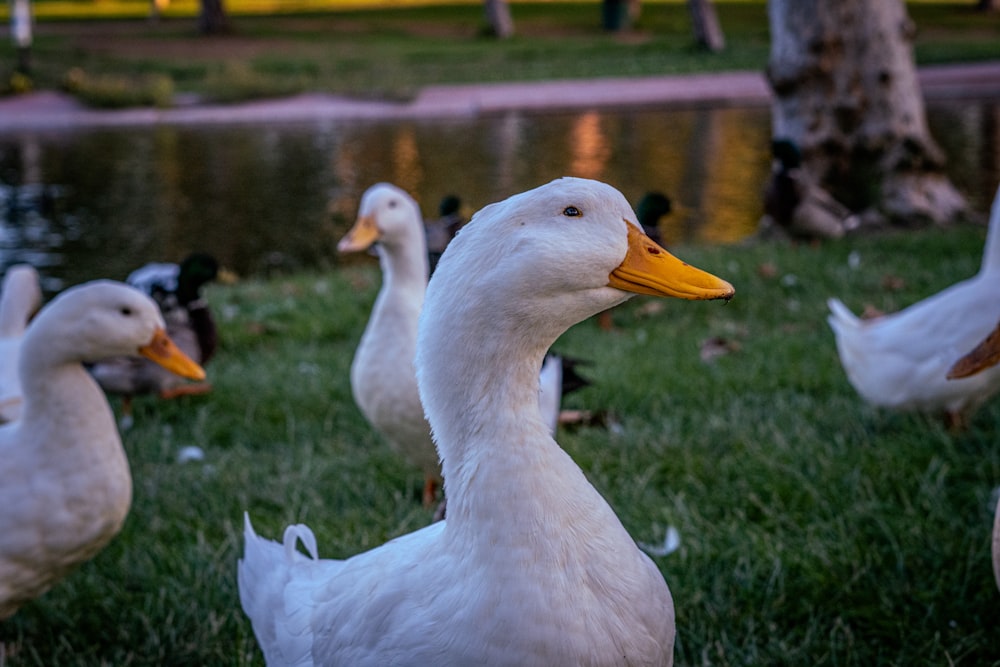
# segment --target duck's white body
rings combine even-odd
[[[44,592],[77,565],[95,555],[119,531],[130,507],[132,487],[129,468],[110,407],[103,393],[81,364],[108,356],[130,354],[173,355],[175,369],[196,375],[201,369],[179,354],[163,333],[163,321],[155,304],[146,296],[121,283],[97,281],[65,291],[38,313],[24,337],[19,364],[24,403],[21,419],[0,429],[0,620],[13,614],[20,605]]]
[[[31,318],[41,305],[42,295],[37,271],[29,265],[17,265],[10,267],[4,278],[0,299],[0,423],[14,421],[21,415],[22,395],[17,369],[17,363],[24,334]]]
[[[862,397],[873,405],[899,410],[914,410],[947,413],[954,423],[962,423],[984,402],[1000,390],[1000,367],[994,367],[967,379],[948,381],[946,376],[951,365],[990,333],[1000,316],[1000,302],[996,298],[996,286],[1000,280],[1000,196],[994,203],[980,271],[974,276],[895,313],[868,320],[857,319],[838,298],[827,301],[831,312],[828,321],[834,332],[841,361],[850,382]]]
[[[314,536],[304,525],[288,528],[283,545],[259,538],[247,522],[245,555],[239,566],[239,595],[270,665],[672,665],[674,614],[670,593],[658,569],[637,547],[607,503],[553,439],[538,406],[538,373],[546,350],[569,326],[629,298],[628,291],[693,298],[723,298],[733,294],[730,285],[679,262],[643,236],[624,197],[614,188],[594,181],[565,178],[483,209],[449,246],[429,287],[418,339],[417,370],[421,396],[441,455],[448,500],[448,519],[343,561],[317,560]],[[658,272],[672,277],[659,283],[642,277]],[[301,537],[312,557],[293,551]]]

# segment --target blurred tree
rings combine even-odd
[[[709,0],[688,0],[688,5],[692,20],[695,40],[697,45],[712,52],[722,51],[725,47],[725,39],[713,3]]]
[[[945,156],[929,134],[911,43],[915,29],[901,0],[769,0],[768,5],[772,49],[766,74],[775,95],[772,118],[773,138],[793,141],[801,149],[803,169],[812,182],[824,188],[854,211],[866,211],[865,220],[907,225],[930,222],[943,225],[967,213],[967,204],[944,173]]]
[[[487,23],[487,30],[490,35],[498,38],[505,39],[511,37],[514,33],[514,26],[507,0],[484,0],[485,15]]]
[[[231,26],[223,4],[223,0],[201,0],[201,9],[198,22],[199,30],[202,34],[212,35],[217,34],[223,34],[231,32]]]

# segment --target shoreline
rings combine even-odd
[[[771,92],[763,72],[756,71],[627,78],[617,78],[428,86],[411,101],[402,103],[366,100],[319,93],[306,93],[290,97],[253,101],[234,105],[198,104],[163,109],[147,108],[104,110],[90,109],[65,92],[41,91],[0,99],[0,134],[23,131],[166,125],[221,124],[265,124],[368,120],[465,118],[516,111],[547,112],[634,107],[763,106],[771,103]],[[1000,97],[1000,61],[927,66],[917,69],[925,100]]]

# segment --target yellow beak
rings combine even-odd
[[[355,223],[345,236],[339,242],[337,248],[339,252],[359,252],[367,249],[381,237],[381,234],[377,227],[374,216],[362,216],[357,219]]]
[[[733,286],[728,282],[679,260],[646,236],[634,224],[628,224],[628,247],[625,258],[619,266],[610,273],[608,285],[624,291],[655,296],[680,298],[690,300],[731,299],[735,293]]]
[[[1000,362],[1000,323],[994,331],[974,349],[958,360],[952,367],[947,375],[947,379],[959,379],[968,377],[993,366]]]
[[[180,350],[163,329],[157,329],[154,333],[153,339],[147,344],[138,349],[138,353],[174,373],[193,380],[201,380],[205,378],[206,374],[202,367],[187,356],[184,352]]]

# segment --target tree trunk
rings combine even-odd
[[[978,0],[977,5],[977,10],[985,12],[991,12],[997,10],[997,0]]]
[[[710,0],[688,0],[688,5],[692,20],[694,35],[696,43],[699,47],[714,52],[722,51],[725,47],[724,35],[718,20],[714,5]]]
[[[965,214],[968,206],[944,173],[945,156],[929,134],[911,46],[914,29],[901,0],[768,0],[772,52],[766,75],[775,94],[772,122],[774,139],[789,139],[800,147],[804,169],[812,180],[855,211],[866,210],[893,224],[948,223]]]
[[[507,0],[484,0],[484,7],[488,33],[496,38],[505,39],[511,37],[514,33],[514,25]]]
[[[627,0],[602,0],[601,7],[602,26],[604,30],[615,32],[624,30],[630,27],[630,17],[628,4]]]
[[[231,27],[223,4],[223,0],[201,0],[201,12],[199,18],[199,31],[203,34],[211,35],[220,34],[225,34],[231,32]]]

